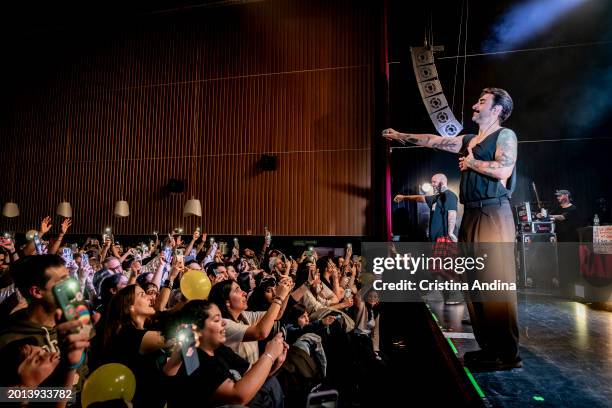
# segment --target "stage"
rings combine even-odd
[[[590,305],[565,300],[543,291],[523,290],[519,292],[520,350],[524,368],[507,371],[472,374],[482,393],[485,406],[524,407],[558,407],[609,407],[612,396],[612,312],[593,309]],[[470,326],[466,321],[468,316],[465,304],[447,305],[433,294],[428,301],[432,314],[438,322],[445,336],[456,349],[458,358],[462,357],[465,352],[478,349]]]

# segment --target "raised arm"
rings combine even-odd
[[[249,326],[245,333],[242,341],[257,341],[265,339],[270,333],[274,325],[275,321],[280,319],[285,308],[287,299],[292,286],[288,281],[284,280],[277,286],[276,297],[263,317],[259,321],[257,324]]]
[[[61,225],[61,231],[57,238],[49,250],[50,255],[51,254],[56,254],[60,247],[64,236],[71,225],[71,219],[69,218],[64,218],[64,219]]]
[[[385,129],[382,133],[383,137],[389,140],[396,140],[402,143],[409,142],[416,145],[455,153],[459,153],[462,146],[463,136],[449,137],[444,137],[431,134],[414,134],[400,133],[393,129]]]
[[[412,201],[425,203],[426,202],[425,197],[424,195],[401,195],[399,194],[394,197],[394,202],[399,203],[403,201]]]
[[[265,350],[258,360],[245,374],[239,381],[234,381],[227,379],[216,389],[213,395],[213,399],[219,403],[215,405],[232,404],[244,405],[249,403],[257,393],[273,370],[276,362],[281,356],[285,350],[282,336],[279,332],[272,340],[267,343]]]
[[[502,180],[507,180],[511,175],[516,162],[517,154],[517,139],[515,133],[509,129],[503,129],[498,137],[495,155],[495,160],[491,161],[476,160],[472,153],[472,149],[468,148],[468,155],[460,159],[460,169],[463,171],[471,169],[485,175]]]
[[[200,231],[199,230],[195,230],[192,236],[192,240],[189,243],[185,251],[185,255],[188,257],[194,247],[196,241],[199,239],[200,235]]]

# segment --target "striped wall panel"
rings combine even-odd
[[[214,234],[244,234],[248,230],[258,233],[267,224],[276,235],[365,235],[367,208],[371,193],[371,140],[374,130],[374,81],[377,51],[377,3],[368,1],[283,1],[278,0],[180,13],[148,14],[103,30],[99,26],[48,51],[52,71],[40,73],[43,79],[24,80],[3,144],[14,165],[14,187],[5,186],[0,193],[3,202],[12,196],[21,208],[21,216],[11,220],[2,217],[2,228],[20,232],[36,226],[42,216],[54,213],[57,203],[67,198],[74,208],[74,233],[96,233],[111,224],[117,234],[143,234],[179,226],[189,230],[197,225]],[[183,203],[192,196],[202,200],[203,219],[182,218]],[[256,166],[262,152],[278,156],[278,170],[264,173]],[[113,218],[113,203],[122,197],[130,203],[131,216],[125,219]],[[186,192],[170,196],[163,188],[171,177],[186,180]]]

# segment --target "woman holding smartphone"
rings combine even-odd
[[[213,303],[203,300],[194,300],[187,303],[181,311],[181,322],[196,326],[194,332],[198,345],[197,350],[199,367],[188,376],[183,363],[175,375],[167,376],[168,389],[177,390],[168,397],[168,408],[193,406],[204,407],[215,407],[227,404],[234,404],[275,408],[282,407],[284,398],[280,385],[273,375],[284,362],[288,347],[280,333],[267,343],[263,354],[252,364],[239,356],[226,346],[226,321],[222,316],[220,309]]]
[[[156,312],[150,304],[150,299],[139,285],[132,284],[118,291],[112,298],[108,306],[102,348],[104,352],[103,363],[122,363],[132,370],[136,378],[136,391],[133,401],[135,407],[163,407],[165,399],[162,393],[163,377],[162,372],[169,372],[174,370],[181,359],[180,354],[180,347],[176,344],[169,360],[164,350],[167,344],[165,339],[159,331],[147,330],[146,326],[147,322]]]
[[[287,305],[288,297],[293,285],[289,279],[284,279],[276,286],[274,299],[266,311],[247,311],[247,303],[246,294],[235,281],[229,280],[214,284],[209,295],[209,300],[218,306],[226,323],[227,344],[232,350],[252,364],[259,360],[258,341],[266,339],[270,334],[275,322],[281,318]]]

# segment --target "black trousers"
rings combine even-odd
[[[474,243],[475,256],[479,256],[479,250],[488,254],[484,270],[468,272],[465,277],[471,288],[474,281],[491,282],[498,280],[509,283],[516,283],[515,244],[516,231],[511,207],[507,200],[502,200],[498,203],[477,208],[465,208],[459,233],[459,242]],[[475,337],[481,349],[504,359],[511,359],[519,356],[518,348],[519,336],[517,317],[517,304],[516,291],[500,291],[483,293],[471,290],[465,293],[469,313]]]

